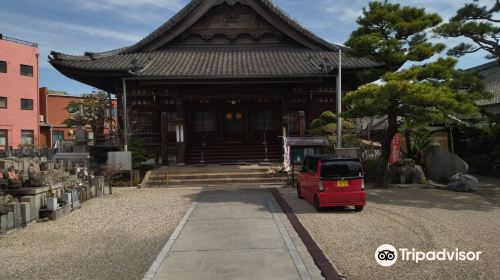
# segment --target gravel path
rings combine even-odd
[[[316,213],[313,207],[306,202],[296,198],[295,190],[288,188],[280,191],[297,213],[302,222],[334,263],[348,279],[497,279],[500,274],[500,204],[476,193],[460,193],[431,189],[374,189],[366,191],[368,204],[363,212],[359,213],[343,210],[330,210],[324,213]],[[417,264],[400,260],[391,268],[384,268],[375,263],[374,254],[377,247],[386,243],[391,244],[398,248],[415,248],[419,251],[437,251],[445,248],[453,251],[457,248],[464,251],[482,251],[480,262],[438,261],[425,261]]]
[[[199,191],[194,190],[148,189],[141,190],[114,188],[114,195],[91,200],[83,204],[81,209],[54,222],[39,223],[0,238],[0,279],[117,279],[121,280],[132,279],[140,279],[148,269]]]

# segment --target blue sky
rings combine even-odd
[[[71,54],[81,54],[86,51],[105,51],[130,45],[140,40],[166,21],[190,1],[187,0],[32,0],[2,0],[0,12],[0,34],[38,43],[40,47],[40,85],[56,90],[63,90],[75,95],[91,92],[93,88],[67,78],[52,68],[46,58],[52,49]],[[356,26],[356,18],[360,15],[362,8],[367,5],[368,0],[274,0],[274,2],[311,31],[331,42],[344,43]],[[423,7],[430,11],[439,13],[444,19],[448,19],[457,9],[470,0],[401,0],[394,1],[402,4]],[[459,59],[459,67],[466,68],[486,62],[485,53],[478,52]],[[457,39],[444,41],[451,46],[457,43]],[[494,0],[482,0],[482,4],[490,4]]]

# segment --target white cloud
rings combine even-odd
[[[18,26],[17,22],[25,22],[30,23],[26,26],[36,27],[39,32],[48,33],[75,32],[83,33],[104,38],[110,38],[119,41],[130,43],[137,42],[141,37],[130,32],[125,32],[117,31],[101,27],[96,27],[71,23],[55,21],[53,20],[28,17],[23,15],[6,13],[0,11],[0,23],[2,23],[2,28],[7,28],[12,25],[14,26]]]
[[[333,20],[339,20],[354,23],[361,13],[362,12],[362,8],[368,6],[369,1],[365,0],[319,0],[318,9],[334,16]],[[462,7],[466,3],[470,3],[472,0],[449,0],[445,1],[435,0],[392,0],[391,3],[397,3],[403,6],[412,6],[425,8],[427,12],[432,12],[440,14],[443,19],[447,20],[455,14],[456,10]],[[491,5],[492,0],[480,0],[479,5]]]
[[[84,1],[70,1],[77,6],[84,9],[103,11],[101,10],[127,9],[148,8],[153,8],[166,9],[176,11],[182,8],[185,1],[179,0],[119,0],[88,0]]]
[[[5,35],[35,42],[39,45],[40,57],[40,65],[43,69],[52,67],[47,62],[46,58],[52,50],[73,54],[82,54],[86,51],[103,51],[130,45],[140,40],[142,36],[129,32],[125,32],[104,28],[90,26],[29,17],[22,15],[0,12],[0,24]]]

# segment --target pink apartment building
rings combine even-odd
[[[29,148],[27,147],[39,146],[39,119],[38,92],[39,54],[38,45],[33,43],[28,42],[3,36],[0,33],[0,153],[3,153],[9,146],[15,149],[22,147]]]

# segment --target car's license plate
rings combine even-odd
[[[348,187],[349,185],[348,181],[346,180],[338,180],[336,185],[338,186],[336,187]]]

